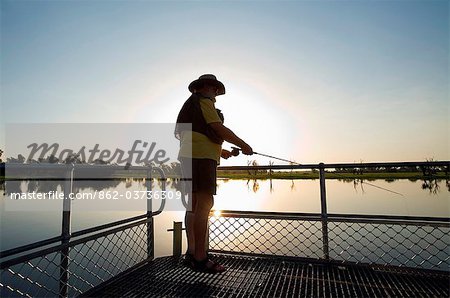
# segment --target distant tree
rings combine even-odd
[[[7,158],[7,162],[14,163],[24,163],[26,159],[23,155],[19,154],[17,158]]]
[[[258,164],[256,160],[252,160],[254,161],[247,161],[247,165],[250,166],[258,166]],[[256,175],[257,171],[255,170],[247,170],[249,175]]]
[[[150,167],[154,167],[157,165],[153,162],[155,161],[148,162],[148,161],[144,162],[141,164],[144,166]]]
[[[171,166],[165,163],[163,164],[161,164],[160,167],[166,175],[172,172],[171,169],[172,169]]]
[[[181,164],[178,162],[173,162],[170,164],[171,168],[171,173],[178,176],[181,175]]]
[[[419,171],[419,168],[416,166],[402,166],[404,167],[400,167],[399,170],[399,171],[404,172],[415,172]]]
[[[48,162],[51,163],[58,163],[59,161],[59,160],[55,155],[51,154],[48,158]]]
[[[54,155],[52,154],[44,158],[38,158],[38,162],[41,163],[53,163],[51,164],[58,163],[59,161],[59,159]],[[33,163],[33,161],[32,160],[28,160],[28,163]]]
[[[109,163],[100,159],[97,159],[93,161],[93,164],[102,165],[108,164]]]
[[[435,175],[438,171],[439,170],[438,167],[430,165],[423,165],[425,166],[420,166],[420,168],[424,176],[431,176]],[[434,160],[434,158],[430,158],[425,160],[428,162],[433,162]]]
[[[80,164],[84,162],[83,161],[82,159],[81,161],[80,154],[77,154],[74,153],[70,154],[64,159],[64,163],[68,164],[72,163],[76,164]]]
[[[0,165],[1,163],[2,167],[0,167],[0,176],[3,177],[5,176],[5,167],[3,166],[4,164],[3,159],[2,161],[1,157],[4,152],[4,151],[0,149]],[[3,189],[4,191],[4,181],[0,182],[0,189]]]

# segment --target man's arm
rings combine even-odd
[[[253,149],[245,142],[241,139],[231,130],[225,126],[220,122],[212,122],[214,123],[209,123],[209,124],[216,134],[223,139],[228,142],[234,144],[242,149],[242,153],[249,155],[253,154]]]

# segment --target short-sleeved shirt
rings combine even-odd
[[[182,157],[205,159],[209,159],[216,160],[218,164],[220,161],[221,149],[222,151],[221,145],[216,143],[212,141],[205,135],[201,133],[193,131],[183,131],[181,134],[181,139],[179,156]],[[204,98],[200,98],[200,105],[202,112],[204,118],[207,124],[218,122],[222,122],[216,110],[214,103],[215,103],[215,99]]]

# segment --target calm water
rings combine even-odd
[[[449,186],[445,180],[431,182],[424,185],[423,181],[398,180],[390,182],[379,180],[368,182],[373,184],[402,194],[400,195],[371,186],[365,183],[347,182],[336,180],[327,180],[327,201],[329,213],[343,213],[448,217],[450,216],[450,198]],[[319,180],[260,180],[256,181],[238,180],[219,180],[214,209],[219,210],[238,210],[292,212],[320,212]],[[1,250],[10,248],[59,235],[61,228],[61,210],[58,205],[54,211],[10,211],[4,206],[8,195],[3,193],[0,197],[0,212]],[[75,202],[72,207],[72,231],[76,231],[101,224],[141,214],[146,210],[145,202],[133,202],[134,206],[122,209],[127,211],[100,211],[94,208],[88,209],[81,203]],[[166,211],[155,218],[155,234],[156,243],[155,256],[171,255],[172,234],[166,230],[171,228],[173,221],[182,221],[185,213],[181,211]],[[145,190],[145,186],[142,180],[129,180],[125,181],[115,181],[108,189],[123,192],[127,190]],[[86,186],[81,191],[90,192],[95,191]]]

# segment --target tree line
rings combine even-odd
[[[5,162],[2,158],[4,151],[0,148],[0,176],[5,176],[5,163],[36,164],[73,164],[96,165],[103,165],[120,166],[119,164],[106,162],[100,159],[95,159],[92,163],[88,163],[80,158],[79,154],[70,154],[63,160],[58,159],[55,155],[51,154],[44,158],[42,158],[27,160],[22,154],[18,154],[16,158],[12,157],[8,157]],[[166,163],[158,166],[153,162],[149,163],[143,163],[139,166],[147,166],[158,167],[162,169],[166,175],[177,175],[181,174],[181,167],[179,162],[173,162],[169,164]],[[128,169],[127,168],[132,165],[128,163],[124,165],[124,169]]]

